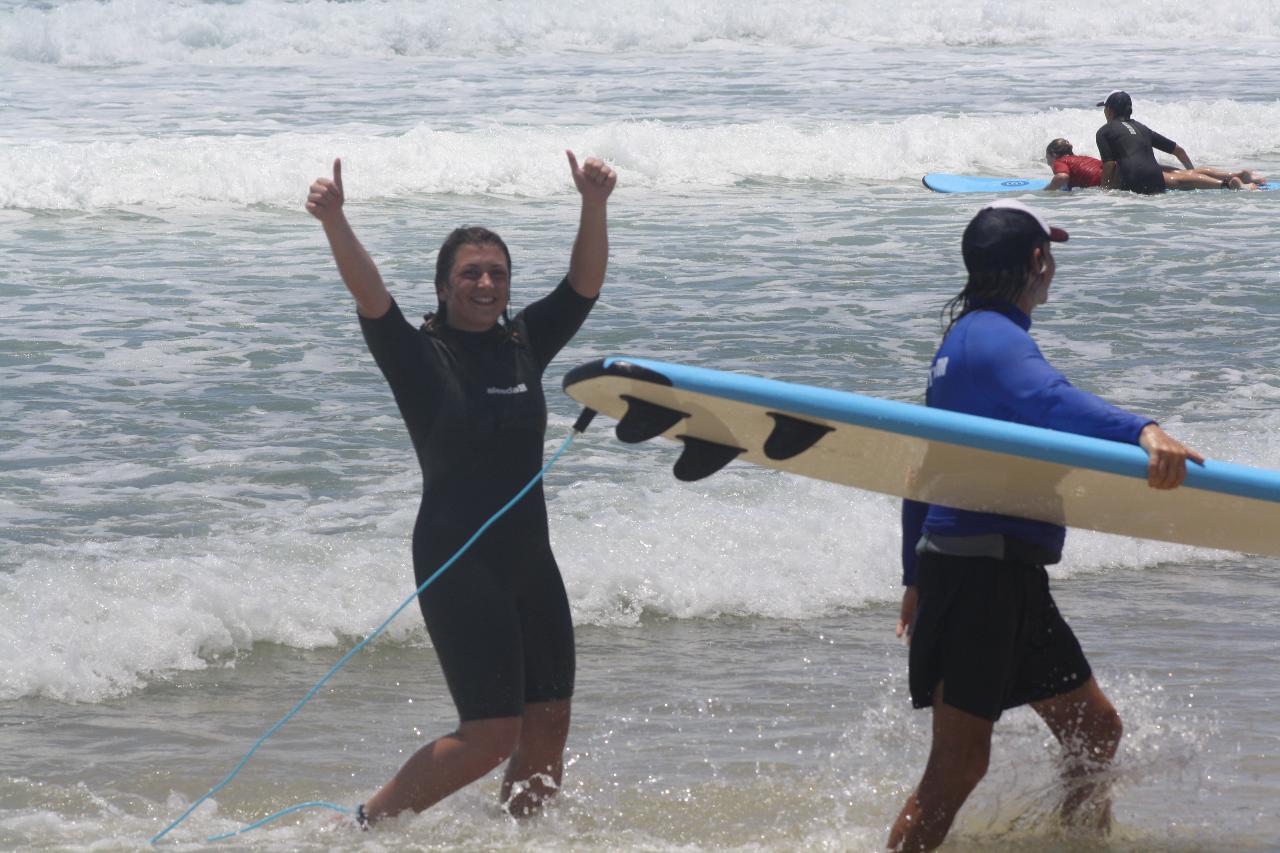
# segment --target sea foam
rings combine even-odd
[[[847,43],[900,45],[995,46],[1052,42],[1061,39],[1060,19],[1035,0],[977,4],[966,0],[910,0],[889,4],[872,0],[769,0],[748,4],[723,1],[691,4],[665,0],[546,3],[530,0],[462,4],[445,0],[363,0],[347,3],[275,0],[214,3],[149,0],[78,0],[60,4],[7,4],[0,11],[0,56],[26,62],[82,66],[162,62],[219,63],[288,63],[333,57],[409,57],[471,55],[481,50],[498,56],[573,49],[616,52],[669,51],[733,43],[799,47]],[[1107,43],[1118,33],[1141,33],[1144,45],[1166,42],[1183,46],[1190,31],[1204,41],[1275,40],[1280,31],[1280,13],[1267,0],[1233,0],[1216,4],[1211,16],[1194,0],[1143,0],[1119,5],[1102,0],[1081,0],[1072,5],[1072,20],[1108,22],[1106,26],[1072,28],[1072,41]]]
[[[347,127],[340,133],[284,133],[261,136],[175,136],[55,142],[0,139],[0,208],[88,210],[135,207],[301,207],[310,180],[331,174],[333,157],[342,156],[348,197],[355,203],[436,194],[544,198],[572,191],[562,152],[566,147],[605,158],[619,170],[622,187],[686,193],[701,187],[730,187],[746,181],[823,182],[865,186],[917,181],[928,171],[1048,177],[1042,154],[1048,140],[1064,135],[1076,143],[1078,153],[1094,153],[1093,134],[1100,122],[1096,110],[1064,109],[1017,115],[921,115],[878,121],[818,121],[800,118],[706,126],[648,120],[612,121],[593,126],[497,124],[473,130],[434,127],[424,123],[405,132],[388,134],[383,127]],[[1268,168],[1280,166],[1280,147],[1271,129],[1280,125],[1280,104],[1215,101],[1145,105],[1144,117],[1153,127],[1170,129],[1200,163]],[[948,139],[942,148],[927,141]]]

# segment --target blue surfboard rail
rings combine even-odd
[[[928,173],[922,177],[922,184],[931,190],[944,193],[1031,192],[1045,190],[1050,182],[1049,178],[994,177],[943,173]],[[1258,187],[1259,191],[1280,189],[1280,182],[1272,181]],[[1069,191],[1064,186],[1063,191]]]
[[[1147,480],[1147,453],[1138,446],[842,391],[648,359],[614,356],[579,366],[564,376],[564,387],[606,373],[801,416],[806,416],[988,451]],[[1280,472],[1208,459],[1203,465],[1189,465],[1185,486],[1210,492],[1280,503]]]

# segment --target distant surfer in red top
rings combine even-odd
[[[1046,148],[1046,161],[1055,174],[1045,190],[1074,189],[1100,186],[1103,162],[1098,158],[1075,154],[1071,143],[1066,138],[1059,138],[1050,142]],[[1199,167],[1192,169],[1178,169],[1168,166],[1162,166],[1167,189],[1183,189],[1204,188],[1206,179],[1215,179],[1223,188],[1244,189],[1257,189],[1257,184],[1266,182],[1262,177],[1248,170],[1233,173],[1212,167]]]

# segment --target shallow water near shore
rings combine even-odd
[[[906,708],[904,648],[887,639],[895,612],[891,606],[873,606],[804,620],[745,618],[643,618],[634,626],[586,627],[579,631],[581,677],[564,791],[558,804],[538,822],[519,827],[498,811],[496,775],[426,814],[382,824],[372,835],[347,835],[315,812],[296,815],[222,845],[234,849],[601,849],[874,849],[927,752],[925,717]],[[1268,682],[1276,633],[1223,624],[1212,615],[1224,608],[1275,606],[1277,595],[1256,596],[1265,579],[1245,565],[1197,594],[1208,566],[1193,562],[1181,567],[1155,567],[1121,579],[1090,570],[1059,584],[1059,602],[1073,614],[1105,688],[1123,711],[1127,733],[1117,765],[1117,827],[1105,843],[1054,830],[1056,747],[1026,708],[1007,714],[1000,724],[991,770],[956,830],[955,849],[1241,850],[1274,850],[1270,781],[1278,772]],[[0,722],[6,756],[41,771],[5,779],[2,795],[29,815],[6,817],[0,842],[21,847],[43,826],[39,849],[132,849],[181,803],[169,792],[193,779],[218,780],[249,743],[331,665],[334,654],[265,645],[239,661],[174,678],[134,696],[92,704],[55,704],[28,699],[7,704]],[[313,799],[353,804],[414,747],[448,724],[452,712],[425,648],[387,644],[354,662],[256,754],[238,778],[175,833],[175,845],[235,829],[276,809]],[[1154,650],[1132,625],[1161,625],[1182,639],[1181,649]],[[1232,665],[1210,660],[1205,649],[1234,649]],[[81,816],[59,827],[50,817],[74,808]]]

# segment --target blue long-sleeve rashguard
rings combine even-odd
[[[926,402],[928,406],[1136,445],[1141,430],[1154,421],[1128,412],[1074,386],[1047,362],[1029,334],[1031,318],[1013,305],[994,302],[964,316],[949,330],[931,364]],[[906,500],[902,512],[903,585],[915,583],[916,544],[923,533],[954,537],[1002,534],[1060,554],[1065,537],[1064,526],[1005,515],[969,511]]]

